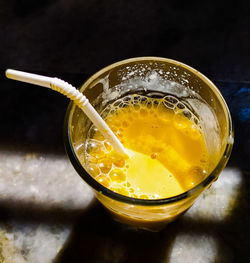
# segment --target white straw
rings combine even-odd
[[[29,83],[45,87],[50,88],[64,95],[73,100],[76,105],[82,109],[87,116],[99,130],[109,141],[113,147],[119,154],[127,156],[126,152],[124,147],[112,131],[106,123],[101,117],[90,103],[86,97],[70,84],[60,79],[56,78],[48,77],[15,70],[9,69],[5,71],[7,78]]]

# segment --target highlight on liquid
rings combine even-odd
[[[101,184],[113,191],[126,196],[143,199],[157,199],[166,198],[177,195],[195,186],[204,179],[208,165],[208,154],[203,132],[198,119],[187,106],[185,102],[172,95],[167,95],[160,98],[156,98],[135,94],[133,95],[128,95],[108,105],[103,111],[101,115],[125,147],[130,158],[125,159],[116,153],[110,144],[101,134],[96,128],[92,126],[89,131],[85,147],[84,160],[88,168],[89,173]]]

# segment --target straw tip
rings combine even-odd
[[[11,78],[11,77],[13,70],[11,69],[6,69],[5,71],[5,75],[7,78]]]

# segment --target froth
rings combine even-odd
[[[184,102],[182,102],[176,97],[172,95],[167,95],[161,98],[155,98],[149,97],[142,95],[134,94],[132,95],[128,95],[122,98],[117,100],[113,103],[108,105],[101,114],[102,118],[106,118],[108,115],[118,113],[120,110],[133,105],[133,109],[138,113],[142,115],[147,114],[152,112],[148,111],[152,108],[155,110],[156,109],[155,113],[158,114],[157,109],[161,110],[161,115],[163,108],[167,109],[172,110],[174,114],[181,114],[185,117],[194,122],[200,129],[199,120],[195,115],[187,106]]]
[[[101,114],[102,118],[105,120],[116,135],[125,146],[132,149],[134,147],[140,149],[142,153],[148,154],[153,159],[157,159],[159,154],[166,148],[166,144],[157,142],[154,138],[155,132],[159,131],[161,123],[164,129],[168,125],[172,125],[180,132],[184,134],[194,141],[201,137],[201,129],[199,124],[199,120],[192,112],[185,103],[172,95],[160,96],[156,94],[151,94],[151,97],[137,94],[130,94],[113,102],[106,107]],[[155,199],[160,197],[157,193],[151,194],[142,192],[136,185],[131,185],[127,177],[127,171],[129,167],[127,161],[115,153],[111,145],[93,125],[89,131],[85,147],[85,159],[87,163],[90,174],[101,184],[115,192],[131,197],[145,199]],[[140,121],[149,134],[144,134],[139,138],[140,130],[133,130],[130,126],[134,125]],[[157,135],[162,142],[167,141],[168,134],[162,129]],[[172,150],[172,156],[177,155]],[[138,136],[132,136],[136,132]],[[128,137],[129,132],[132,134]]]

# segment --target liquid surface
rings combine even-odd
[[[129,95],[110,104],[102,113],[102,116],[127,150],[129,157],[128,159],[124,159],[115,152],[109,142],[93,127],[89,130],[85,151],[85,160],[90,174],[101,184],[115,192],[131,197],[146,199],[151,199],[166,198],[180,194],[198,184],[206,175],[206,171],[208,163],[207,150],[203,134],[197,117],[188,109],[186,105],[175,97],[168,95],[162,98],[151,98],[140,95]]]

